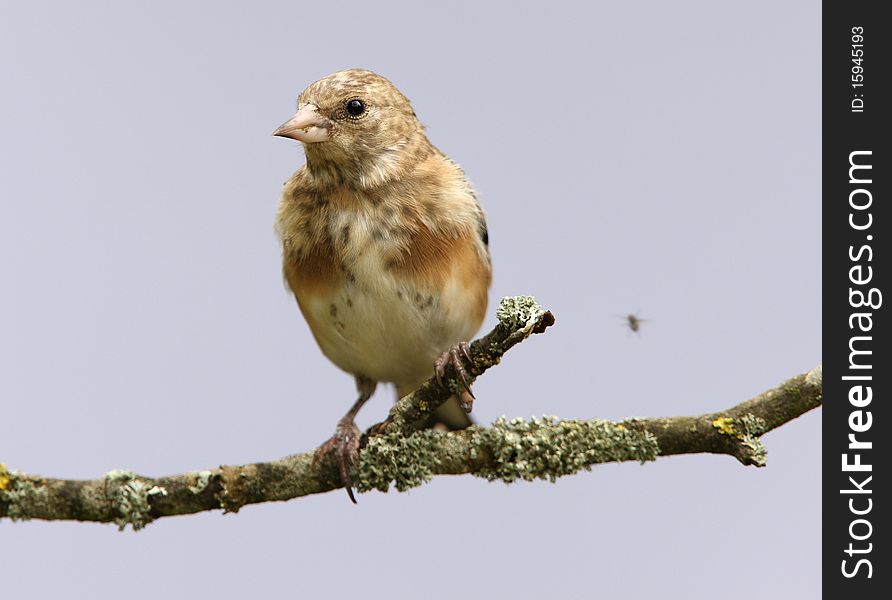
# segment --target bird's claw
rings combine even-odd
[[[340,479],[351,501],[355,504],[357,503],[353,492],[353,483],[349,471],[358,459],[361,437],[361,433],[352,418],[345,417],[338,422],[335,433],[332,437],[317,448],[313,461],[314,465],[327,456],[332,456],[336,462],[339,470]]]
[[[471,363],[470,347],[467,342],[460,342],[451,347],[435,360],[435,372],[437,381],[441,386],[447,365],[451,365],[455,371],[457,377],[464,389],[463,393],[459,394],[459,399],[464,409],[469,413],[475,397],[470,387],[469,376],[463,362],[462,357]],[[470,400],[463,397],[466,393]]]
[[[473,403],[475,399],[472,393],[466,390],[462,390],[458,395],[459,404],[466,413],[472,413]]]

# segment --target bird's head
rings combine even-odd
[[[408,99],[385,78],[367,70],[351,69],[332,74],[310,85],[299,95],[296,114],[277,129],[273,135],[294,139],[303,143],[307,157],[308,171],[319,179],[354,183],[364,187],[372,187],[398,177],[429,151],[430,146]]]

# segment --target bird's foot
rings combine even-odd
[[[331,456],[337,464],[341,481],[344,486],[351,501],[356,505],[356,501],[353,491],[353,483],[349,471],[358,459],[361,436],[360,431],[351,417],[346,416],[338,422],[335,433],[332,437],[317,448],[313,462],[315,464],[326,456]]]
[[[451,365],[455,371],[458,379],[464,388],[458,395],[459,400],[463,408],[466,412],[470,412],[475,398],[470,387],[469,376],[462,360],[464,359],[471,363],[470,348],[468,342],[460,342],[451,347],[439,357],[435,361],[435,372],[438,383],[442,384],[442,379],[444,376],[447,365]]]

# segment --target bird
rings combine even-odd
[[[432,376],[442,377],[451,364],[465,388],[440,408],[438,416],[451,429],[467,427],[473,398],[463,361],[470,359],[468,342],[483,322],[493,273],[486,219],[476,193],[462,169],[431,143],[408,98],[384,77],[366,69],[348,69],[328,75],[310,85],[298,96],[296,113],[272,134],[302,142],[306,162],[284,183],[275,223],[282,246],[284,278],[321,352],[339,368],[354,377],[359,397],[337,425],[333,436],[316,450],[315,458],[334,456],[342,484],[355,504],[350,470],[357,460],[361,435],[354,418],[382,382],[395,384],[398,399],[412,392]]]

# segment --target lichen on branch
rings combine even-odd
[[[442,432],[421,428],[429,413],[452,395],[456,375],[450,366],[442,383],[433,378],[394,405],[386,420],[367,431],[354,478],[360,491],[414,488],[439,475],[471,474],[489,480],[514,481],[542,479],[552,481],[605,462],[633,461],[643,463],[661,456],[694,453],[711,453],[731,455],[744,465],[765,466],[767,453],[760,439],[764,434],[822,404],[822,370],[819,366],[751,399],[720,412],[694,416],[627,419],[618,423],[598,419],[561,421],[555,417],[498,420],[489,427],[474,426],[462,431]],[[25,474],[0,464],[0,518],[107,522],[139,530],[157,518],[213,510],[236,512],[247,504],[287,500],[340,488],[342,482],[332,461],[316,461],[313,450],[276,460],[215,468],[156,478],[118,470],[92,480],[63,480]],[[554,317],[528,296],[503,299],[498,309],[499,325],[471,344],[466,369],[475,378],[497,364],[511,347],[554,324]]]
[[[499,480],[510,483],[520,480],[544,479],[554,482],[559,477],[573,474],[581,470],[590,470],[591,465],[608,462],[636,461],[642,463],[655,460],[659,454],[658,442],[650,432],[631,430],[623,424],[598,419],[562,421],[552,415],[528,420],[499,418],[491,427],[478,429],[471,439],[471,459],[483,453],[491,453],[492,461],[475,474],[490,481]]]

